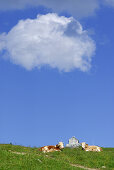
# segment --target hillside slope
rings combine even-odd
[[[42,153],[36,148],[27,147],[14,145],[8,144],[0,144],[0,170],[79,170],[86,169],[90,170],[97,169],[114,170],[114,148],[103,148],[103,152],[98,153],[92,152],[86,152],[81,150],[81,148],[79,149],[74,149],[66,148],[61,152],[45,153],[47,154]]]

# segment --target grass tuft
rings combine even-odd
[[[43,153],[37,150],[39,149],[35,147],[34,148],[21,146],[9,144],[0,144],[0,170],[57,170],[80,170],[85,168],[81,168],[73,166],[71,165],[80,165],[84,167],[92,168],[97,169],[101,169],[105,168],[105,170],[114,170],[114,148],[103,148],[103,152],[86,152],[82,150],[80,149],[82,148],[76,149],[65,148],[62,152]]]

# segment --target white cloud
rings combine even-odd
[[[20,65],[24,67],[29,70],[33,69],[35,67],[39,68],[47,65],[52,68],[56,68],[60,70],[65,72],[70,71],[73,69],[79,69],[82,71],[87,71],[91,66],[91,62],[95,49],[95,44],[93,40],[89,37],[87,31],[84,31],[80,23],[71,17],[69,18],[62,16],[61,17],[54,13],[48,13],[50,14],[37,16],[37,18],[35,19],[20,20],[18,24],[14,27],[11,30],[8,34],[4,34],[0,35],[0,51],[4,50],[7,54],[9,59],[15,64]]]
[[[96,9],[98,9],[99,5],[99,0],[0,0],[0,10],[8,10],[17,9],[21,9],[33,6],[34,7],[41,5],[42,5],[48,8],[51,8],[53,12],[61,13],[61,12],[65,11],[74,16],[79,17],[87,16],[92,15],[94,14]]]

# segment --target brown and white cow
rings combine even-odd
[[[98,146],[93,146],[95,145],[91,146],[90,146],[84,142],[82,142],[82,149],[86,151],[91,151],[98,152],[102,151],[102,148]]]
[[[64,148],[64,146],[63,142],[59,142],[58,144],[54,146],[55,145],[45,146],[40,148],[39,150],[45,153],[47,152],[60,151]]]

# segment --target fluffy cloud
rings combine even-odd
[[[0,10],[6,10],[17,9],[21,9],[33,6],[34,7],[41,5],[42,5],[48,8],[51,8],[53,12],[55,12],[59,13],[65,11],[72,15],[77,17],[81,17],[86,16],[93,15],[95,11],[98,7],[99,5],[98,0],[0,0]]]
[[[95,44],[93,40],[89,37],[87,31],[83,31],[81,24],[72,17],[68,18],[63,16],[59,16],[55,13],[51,13],[46,15],[38,15],[36,19],[20,20],[18,24],[14,27],[11,30],[8,34],[4,34],[0,35],[0,51],[3,51],[14,64],[20,65],[24,67],[29,70],[33,69],[35,67],[39,68],[46,65],[66,72],[70,71],[73,69],[79,69],[82,71],[87,71],[91,66],[91,62],[95,49]]]

